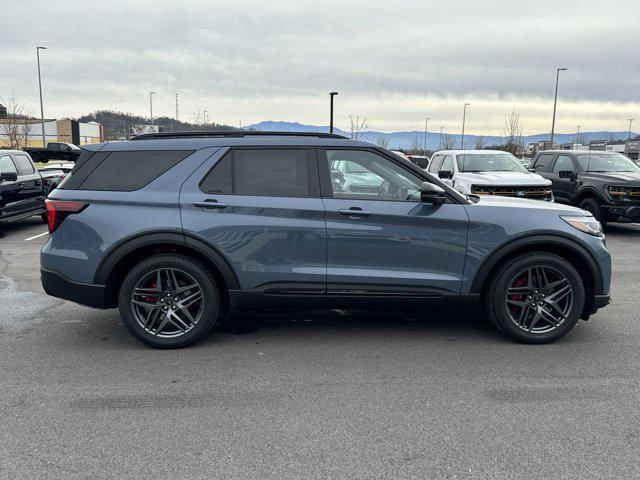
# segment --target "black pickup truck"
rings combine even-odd
[[[604,225],[608,222],[640,222],[640,167],[627,157],[618,153],[601,151],[558,150],[560,151],[544,151],[537,154],[533,162],[532,170],[544,177],[552,181],[555,201],[574,205],[590,212]]]
[[[82,151],[78,146],[69,143],[55,142],[48,142],[46,148],[38,147],[25,147],[24,150],[30,155],[34,162],[41,162],[45,163],[51,160],[65,160],[74,162],[80,155]]]
[[[23,151],[0,149],[0,223],[22,219],[36,215],[40,215],[42,220],[46,222],[46,216],[44,200],[47,194],[60,183],[62,172],[56,171],[47,173],[38,171],[28,154]]]

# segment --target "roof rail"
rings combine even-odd
[[[239,138],[250,136],[280,136],[303,137],[331,138],[336,139],[347,139],[347,137],[337,134],[317,132],[289,132],[269,131],[237,130],[214,130],[212,131],[195,131],[173,132],[146,133],[135,136],[130,140],[165,139],[186,138],[205,138],[216,137]]]

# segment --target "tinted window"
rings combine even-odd
[[[430,173],[436,173],[439,171],[441,164],[442,166],[443,159],[442,155],[435,155],[432,159],[429,167],[428,170]]]
[[[106,156],[95,155],[92,159],[101,160],[92,171],[88,171],[94,162],[88,162],[84,164],[82,169],[74,173],[71,178],[85,170],[86,178],[78,188],[85,190],[133,191],[143,187],[177,164],[192,153],[192,151],[136,151],[134,152],[104,152]],[[65,184],[64,188],[71,188],[69,184]]]
[[[10,156],[6,155],[2,156],[0,156],[0,173],[17,173],[17,171],[12,160]]]
[[[327,160],[331,175],[332,194],[335,198],[356,199],[410,201],[420,201],[420,190],[423,180],[386,158],[371,152],[355,150],[327,150]]]
[[[232,166],[233,157],[232,152],[229,152],[220,160],[216,163],[214,167],[206,176],[201,183],[200,187],[203,192],[213,194],[233,194],[233,188]]]
[[[594,152],[594,153],[581,154],[577,155],[578,161],[581,166],[585,171],[598,172],[639,172],[640,168],[627,157],[617,153]]]
[[[19,175],[27,175],[34,174],[35,170],[32,163],[27,156],[23,155],[15,155],[14,158],[17,169]]]
[[[561,171],[574,171],[574,166],[571,158],[565,155],[560,155],[556,161],[553,168],[553,173],[557,173]]]
[[[536,172],[549,172],[551,163],[554,157],[554,154],[540,154],[536,160],[534,166]]]
[[[309,161],[306,149],[234,149],[218,162],[202,181],[200,187],[205,193],[268,196],[299,197],[310,197],[310,186]]]

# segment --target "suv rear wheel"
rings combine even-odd
[[[128,331],[141,342],[156,348],[181,348],[192,344],[207,334],[215,324],[220,311],[220,294],[214,278],[201,264],[187,256],[176,254],[160,254],[145,259],[132,268],[123,281],[119,296],[119,309],[124,324]]]
[[[564,336],[576,325],[584,306],[585,298],[584,286],[579,274],[573,266],[561,257],[547,252],[533,252],[516,256],[499,267],[489,286],[486,299],[487,314],[492,323],[507,336],[520,342],[533,344],[550,343]]]

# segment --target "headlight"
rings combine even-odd
[[[592,216],[560,216],[563,220],[573,227],[585,233],[595,236],[602,237],[604,236],[603,232],[602,227],[599,221]]]

